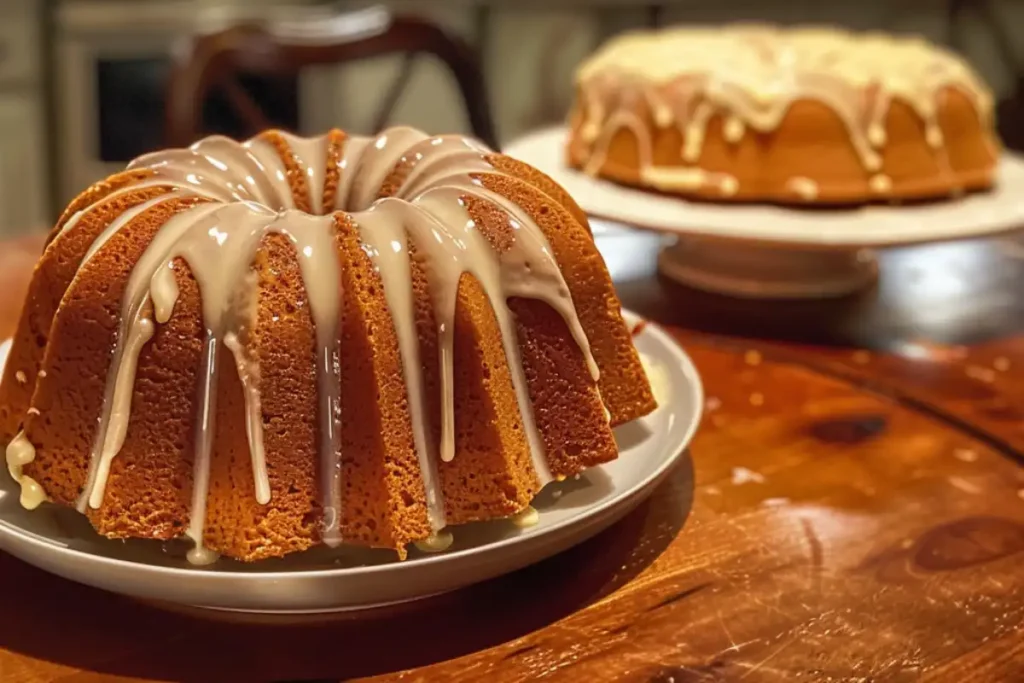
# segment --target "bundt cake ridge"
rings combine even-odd
[[[462,136],[433,136],[398,126],[369,139],[334,131],[313,139],[271,130],[243,143],[212,135],[185,149],[158,151],[133,160],[127,171],[85,191],[54,229],[35,275],[0,391],[9,467],[29,508],[43,499],[77,507],[107,537],[192,538],[191,560],[202,564],[221,554],[250,561],[343,541],[399,550],[453,523],[512,515],[554,476],[565,476],[616,457],[611,425],[647,414],[655,405],[607,275],[582,215],[554,183]],[[162,417],[149,407],[172,398]],[[460,422],[462,414],[479,417],[479,425]]]

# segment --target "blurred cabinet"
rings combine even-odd
[[[0,83],[20,82],[33,82],[38,81],[40,71],[39,46],[39,27],[32,3],[14,1],[9,4],[5,2],[0,3]]]
[[[47,204],[48,184],[47,165],[48,151],[44,136],[45,120],[44,90],[42,82],[41,5],[33,0],[0,0],[0,238],[46,229],[49,218]]]

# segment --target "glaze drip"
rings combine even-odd
[[[260,399],[260,361],[250,334],[255,321],[259,284],[254,261],[262,240],[270,234],[284,235],[294,247],[314,327],[319,432],[321,539],[329,545],[341,544],[341,436],[340,388],[342,275],[335,239],[343,222],[355,227],[364,250],[380,277],[396,336],[430,525],[437,538],[445,538],[445,508],[438,471],[439,463],[456,458],[453,371],[453,331],[460,278],[466,273],[478,279],[495,313],[536,473],[542,484],[552,479],[536,424],[508,298],[519,297],[546,302],[564,319],[596,384],[599,373],[564,279],[541,229],[524,209],[503,196],[485,189],[476,177],[481,173],[500,173],[486,160],[490,151],[477,142],[458,136],[430,137],[411,128],[390,128],[374,138],[348,137],[337,159],[337,187],[330,206],[324,204],[328,157],[328,137],[306,138],[283,134],[271,144],[265,136],[240,143],[216,135],[185,149],[157,152],[137,159],[128,168],[149,170],[153,173],[108,195],[105,199],[147,187],[164,187],[166,192],[123,213],[92,243],[84,262],[93,257],[114,234],[154,207],[177,198],[199,198],[198,203],[180,209],[157,232],[130,273],[123,298],[121,317],[86,483],[77,507],[81,510],[102,506],[114,463],[128,432],[136,366],[141,350],[173,316],[179,295],[176,272],[183,262],[199,286],[205,341],[199,378],[190,519],[185,535],[195,542],[189,561],[204,565],[218,556],[203,546],[213,447],[221,346],[231,353],[243,389],[254,498],[260,505],[272,504],[275,486],[263,447],[263,416]],[[410,252],[414,247],[427,275],[437,329],[440,369],[441,434],[435,439],[428,427],[427,405],[416,323]],[[510,242],[499,251],[472,221],[467,201],[491,203],[505,216]],[[8,464],[29,503],[42,500],[42,488],[20,473],[35,451],[23,435],[8,447]],[[314,215],[297,210],[292,183],[301,174]],[[71,230],[87,208],[63,228]]]
[[[45,492],[38,482],[22,472],[24,466],[32,462],[35,458],[35,449],[25,436],[23,432],[19,432],[9,444],[6,450],[6,460],[11,477],[20,485],[20,504],[25,508],[31,510],[36,508],[46,500]]]
[[[641,180],[656,189],[693,191],[711,185],[728,197],[739,190],[735,177],[706,169],[699,165],[711,120],[721,118],[725,142],[737,145],[749,131],[766,134],[777,129],[794,103],[807,100],[823,104],[840,119],[868,177],[882,169],[882,152],[887,142],[885,125],[891,104],[896,100],[909,105],[922,122],[926,141],[948,170],[943,134],[937,118],[937,100],[945,89],[953,88],[968,97],[983,124],[990,126],[993,100],[990,91],[959,56],[919,39],[871,33],[859,35],[835,29],[817,28],[780,29],[758,24],[739,24],[729,27],[693,27],[628,33],[609,42],[580,67],[575,78],[579,94],[574,115],[579,122],[579,136],[590,149],[584,171],[595,175],[604,165],[612,138],[622,129],[631,129],[637,140]],[[653,159],[653,130],[643,117],[645,108],[658,128],[677,127],[683,138],[682,166],[657,166]],[[798,179],[792,185],[795,193],[807,200],[808,185]],[[874,191],[888,192],[875,182]]]

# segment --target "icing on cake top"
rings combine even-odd
[[[472,139],[457,135],[430,136],[409,127],[393,127],[374,137],[349,136],[339,150],[328,136],[304,138],[279,132],[240,143],[221,136],[210,136],[185,149],[162,150],[136,159],[127,168],[147,172],[99,201],[104,202],[148,186],[160,194],[120,214],[92,244],[79,268],[80,276],[103,246],[136,218],[165,202],[185,199],[192,202],[161,225],[130,273],[123,296],[120,325],[107,379],[105,399],[91,453],[87,483],[77,504],[81,512],[102,506],[112,463],[126,441],[139,352],[173,313],[180,297],[174,271],[182,259],[199,285],[206,336],[195,439],[195,471],[188,536],[196,543],[188,558],[199,565],[217,558],[202,545],[216,420],[214,402],[219,372],[237,372],[243,388],[254,492],[260,505],[271,502],[271,489],[263,446],[258,362],[246,345],[254,320],[258,282],[251,265],[264,237],[280,233],[294,244],[316,334],[317,373],[324,542],[333,546],[343,541],[340,530],[340,341],[338,332],[342,293],[336,234],[340,222],[349,222],[380,279],[397,339],[430,524],[436,533],[445,527],[445,510],[437,474],[438,460],[451,461],[455,446],[453,352],[456,299],[462,274],[470,273],[479,281],[497,319],[534,467],[541,486],[552,479],[535,421],[508,298],[521,297],[545,302],[562,316],[596,383],[599,373],[566,284],[545,235],[529,213],[515,201],[483,186],[480,174],[503,174],[488,161],[491,151]],[[441,432],[436,442],[430,436],[415,316],[410,251],[414,246],[425,264],[438,331],[441,396]],[[22,471],[37,453],[22,431],[7,448],[7,465],[21,486],[23,504],[31,509],[45,500],[44,489]],[[503,251],[492,245],[469,214],[468,201],[488,202],[500,209],[513,239]],[[232,354],[235,367],[220,368],[217,350],[223,344]],[[406,169],[397,186],[385,194],[383,186],[398,166]],[[61,229],[68,232],[92,210],[92,205],[73,215]],[[336,183],[332,198],[324,190]],[[290,156],[294,169],[282,162]]]
[[[587,170],[595,173],[603,163],[612,136],[623,128],[633,129],[640,143],[641,173],[646,182],[662,189],[694,189],[712,182],[727,196],[738,190],[735,178],[726,174],[710,174],[697,167],[654,167],[651,161],[651,133],[636,112],[638,100],[644,100],[658,128],[678,126],[686,138],[681,156],[688,165],[699,161],[708,122],[715,114],[724,116],[723,135],[730,144],[740,141],[749,129],[766,134],[777,128],[794,102],[808,99],[825,105],[840,118],[867,174],[877,174],[881,169],[881,150],[886,144],[885,119],[894,98],[908,104],[923,121],[926,143],[941,156],[944,152],[944,138],[936,116],[938,93],[948,87],[962,92],[976,108],[983,126],[991,123],[992,97],[988,88],[960,56],[918,38],[874,33],[859,34],[831,28],[783,28],[753,24],[739,24],[727,27],[694,27],[627,33],[607,43],[579,68],[576,80],[580,92],[581,136],[593,148]],[[888,185],[880,179],[871,185],[876,188]],[[805,195],[817,193],[802,183]]]

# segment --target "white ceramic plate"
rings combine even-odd
[[[660,406],[653,414],[616,430],[622,457],[613,463],[588,471],[581,478],[547,486],[533,503],[539,512],[539,524],[522,530],[506,520],[454,528],[455,544],[446,553],[431,555],[414,552],[402,563],[390,551],[316,549],[287,558],[248,565],[225,560],[204,568],[191,567],[183,558],[184,546],[146,541],[115,542],[98,537],[79,513],[47,504],[30,513],[19,506],[16,486],[3,467],[0,476],[0,548],[40,568],[77,582],[139,598],[212,609],[277,614],[301,614],[357,609],[420,598],[455,589],[526,566],[579,543],[611,525],[640,503],[679,461],[696,430],[702,413],[703,397],[699,376],[688,356],[664,331],[649,323],[634,339],[645,360]],[[0,346],[0,369],[8,356],[9,341]],[[626,313],[630,325],[637,323],[639,317]]]
[[[975,237],[1024,227],[1024,158],[1005,152],[998,171],[996,187],[992,191],[972,194],[958,199],[924,204],[878,205],[841,209],[806,209],[758,204],[735,204],[695,202],[627,187],[589,176],[566,165],[564,155],[566,132],[564,126],[532,132],[506,146],[502,152],[531,164],[549,175],[567,191],[588,214],[633,226],[692,236],[749,240],[798,246],[831,247],[865,247],[938,241]]]

